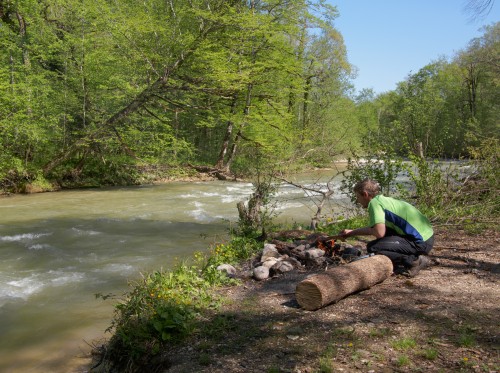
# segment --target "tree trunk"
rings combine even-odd
[[[296,288],[296,299],[300,306],[307,310],[316,310],[341,299],[355,292],[367,289],[374,285],[383,281],[389,277],[393,271],[393,266],[391,260],[387,257],[383,255],[376,255],[371,257],[346,264],[308,278],[299,283]]]
[[[227,122],[226,132],[223,141],[219,154],[218,159],[216,164],[216,168],[220,169],[224,169],[224,161],[227,151],[229,147],[229,143],[233,132],[234,123],[230,118]],[[235,114],[235,110],[237,99],[235,94],[232,101],[230,112],[231,118]]]
[[[232,163],[235,157],[237,148],[239,142],[242,137],[242,131],[246,124],[247,117],[250,111],[251,97],[253,85],[252,83],[249,83],[247,87],[246,101],[244,111],[244,121],[240,127],[231,147],[231,151],[230,151],[228,159],[224,167],[225,172],[229,172]]]

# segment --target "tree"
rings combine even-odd
[[[471,21],[485,16],[489,14],[495,4],[495,0],[468,0],[463,10],[470,15]]]

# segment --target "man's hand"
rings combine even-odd
[[[344,238],[360,235],[370,235],[374,236],[378,238],[384,237],[386,232],[386,228],[385,224],[379,223],[377,224],[376,224],[372,227],[368,227],[358,228],[353,230],[349,229],[344,229],[338,234]]]
[[[342,238],[346,238],[350,236],[348,235],[354,230],[349,229],[345,229],[340,232],[339,233],[340,236],[342,236]]]

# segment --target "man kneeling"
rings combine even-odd
[[[384,255],[390,258],[393,263],[395,273],[413,277],[422,269],[430,265],[431,261],[426,255],[431,251],[434,241],[433,230],[429,220],[420,211],[410,204],[404,201],[382,195],[378,183],[370,179],[364,179],[355,185],[354,190],[357,202],[364,208],[368,209],[370,222],[369,226],[352,230],[346,229],[338,233],[345,238],[360,235],[371,235],[377,238],[367,244],[367,252]]]

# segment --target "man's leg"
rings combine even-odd
[[[367,252],[388,256],[395,266],[401,265],[409,269],[420,253],[414,243],[400,236],[388,236],[372,241],[367,244]]]

